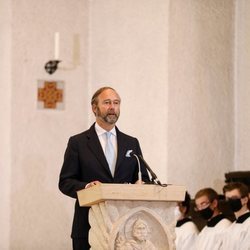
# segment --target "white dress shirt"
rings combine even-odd
[[[106,132],[108,132],[108,131],[107,131],[102,128],[96,123],[95,124],[95,129],[97,134],[103,150],[103,152],[105,152],[106,142]],[[117,160],[117,138],[115,126],[113,129],[109,131],[110,132],[111,132],[111,140],[115,153],[115,157]]]

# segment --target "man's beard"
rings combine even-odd
[[[117,114],[114,112],[108,111],[108,112],[104,114],[105,113],[101,113],[99,108],[97,108],[96,116],[100,118],[107,123],[111,124],[115,124],[117,121],[119,117],[119,113]]]

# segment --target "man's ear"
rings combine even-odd
[[[242,204],[243,206],[247,204],[248,204],[249,198],[248,196],[244,196],[246,197],[241,198]]]
[[[96,117],[96,113],[97,105],[96,104],[92,104],[92,110]]]
[[[216,199],[215,198],[211,204],[213,208],[217,208],[218,206],[218,200]]]

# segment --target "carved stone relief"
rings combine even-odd
[[[91,227],[89,237],[92,250],[125,250],[136,249],[151,250],[170,250],[174,249],[174,237],[175,239],[174,229],[173,212],[175,203],[173,202],[152,202],[128,201],[106,201],[91,207],[89,217]]]

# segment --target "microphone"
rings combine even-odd
[[[138,178],[139,184],[142,184],[142,176],[140,163],[139,159],[137,155],[133,153],[133,150],[129,150],[127,151],[125,156],[128,157],[134,156],[137,160],[138,166]]]
[[[143,162],[146,168],[149,172],[152,178],[153,182],[154,182],[159,185],[162,185],[158,178],[151,168],[149,166],[142,156],[141,155],[137,155],[132,151],[134,150],[128,150],[126,153],[126,157],[136,156],[134,157],[136,157],[138,161],[139,171],[141,176],[141,170],[140,166],[139,159]]]

